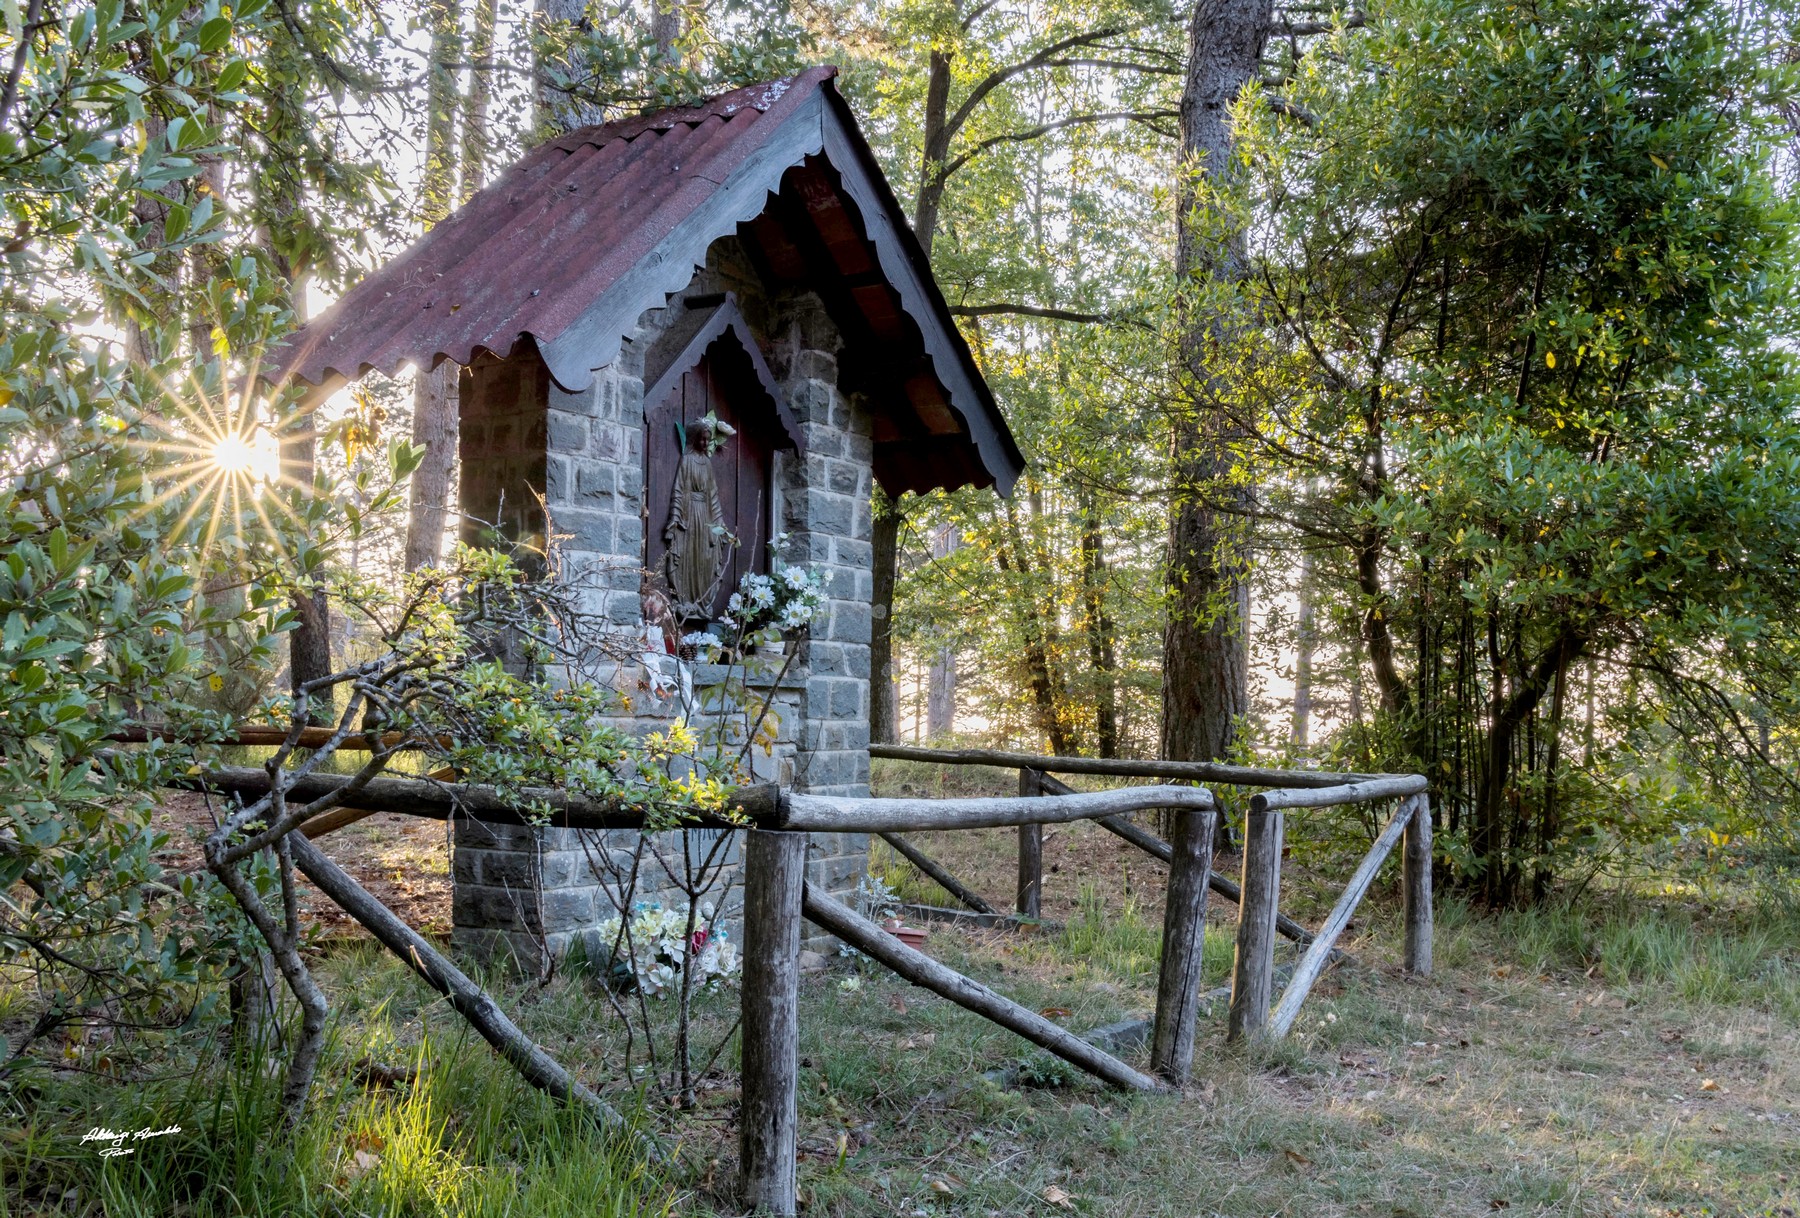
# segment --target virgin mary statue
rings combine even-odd
[[[724,527],[722,508],[712,460],[716,436],[722,443],[734,430],[708,416],[688,425],[684,452],[676,472],[669,518],[664,531],[666,572],[678,618],[709,618],[720,586],[726,548],[733,540]]]

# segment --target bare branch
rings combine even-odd
[[[1070,36],[1048,46],[1022,61],[997,68],[976,85],[964,102],[948,119],[944,129],[947,136],[953,137],[990,92],[1013,77],[1045,66],[1062,56],[1063,52],[1079,47],[1094,45],[1124,31],[1116,26]]]
[[[946,180],[975,156],[1002,143],[1026,142],[1063,129],[1118,120],[1126,120],[1148,124],[1159,120],[1177,118],[1180,114],[1177,110],[1162,109],[1150,111],[1118,111],[1079,115],[1044,123],[1031,128],[990,137],[980,141],[947,163],[939,175],[939,181]]]
[[[1272,27],[1271,36],[1275,38],[1290,38],[1314,36],[1330,33],[1340,28],[1364,28],[1366,24],[1366,14],[1358,11],[1350,11],[1334,21],[1282,22]]]
[[[1150,323],[1123,311],[1099,312],[1083,312],[1050,307],[1011,303],[990,303],[974,305],[952,305],[949,310],[954,316],[973,317],[1013,315],[1088,324],[1108,324],[1121,323],[1139,326],[1147,329],[1153,328]]]

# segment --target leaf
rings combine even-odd
[[[1656,154],[1652,153],[1649,158],[1657,167],[1663,170],[1668,170],[1670,167],[1668,162]]]
[[[232,21],[228,18],[221,16],[210,19],[202,25],[199,37],[199,44],[202,51],[209,54],[222,48],[229,41],[232,30]]]
[[[1061,1188],[1055,1185],[1051,1185],[1044,1190],[1042,1195],[1044,1200],[1053,1205],[1067,1209],[1074,1209],[1074,1200],[1072,1196]]]
[[[1547,351],[1545,355],[1545,363],[1548,368],[1554,369],[1556,365],[1556,359],[1554,351]]]
[[[379,1167],[381,1162],[381,1155],[367,1150],[359,1149],[353,1152],[350,1162],[345,1168],[346,1179],[354,1180]]]

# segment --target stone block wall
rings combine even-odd
[[[507,541],[531,540],[541,545],[545,525],[537,496],[545,489],[548,424],[545,400],[551,382],[547,368],[533,353],[531,357],[502,361],[488,356],[463,372],[460,382],[459,460],[464,539],[473,544],[483,543],[492,527]]]
[[[776,453],[776,518],[789,536],[786,562],[817,567],[826,574],[829,600],[781,682],[771,704],[781,726],[772,754],[751,750],[756,777],[818,794],[868,795],[869,644],[873,588],[871,535],[872,425],[866,407],[838,391],[838,334],[816,296],[766,294],[734,238],[716,244],[685,295],[735,292],[805,438],[805,453]],[[566,577],[585,589],[589,610],[610,629],[636,636],[642,629],[640,596],[645,530],[653,506],[644,503],[644,354],[666,329],[679,324],[684,306],[680,298],[643,316],[617,360],[580,393],[566,393],[537,368],[484,373],[485,396],[476,394],[475,436],[496,436],[494,401],[520,402],[535,391],[542,424],[520,423],[525,433],[541,435],[542,485]],[[561,955],[615,912],[619,899],[615,875],[628,874],[638,835],[492,829],[458,824],[455,848],[454,940],[460,949],[536,966],[541,946]],[[812,835],[808,879],[847,898],[867,866],[867,835]],[[664,728],[683,710],[679,697],[660,697],[640,665],[619,665],[612,681],[629,703],[620,725],[641,732]],[[480,493],[516,474],[529,479],[533,470],[478,451],[465,430],[464,483]],[[681,899],[644,852],[636,898],[676,905]],[[711,897],[735,927],[738,841],[725,852],[727,891]],[[677,834],[653,843],[672,863],[681,857]],[[752,691],[759,705],[775,675],[769,671]],[[717,673],[694,673],[698,688],[717,681]]]

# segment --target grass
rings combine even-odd
[[[1480,919],[1450,901],[1440,928],[1440,953],[1448,962],[1429,983],[1403,977],[1391,957],[1399,926],[1382,910],[1354,949],[1364,966],[1327,979],[1289,1043],[1249,1053],[1226,1048],[1217,1021],[1203,1029],[1195,1085],[1184,1098],[1126,1098],[1091,1085],[1003,1090],[983,1074],[1021,1056],[1019,1043],[894,981],[870,980],[849,996],[809,979],[804,1024],[803,1138],[818,1150],[801,1164],[810,1212],[845,1215],[1038,1213],[1153,1214],[1785,1214],[1800,1202],[1800,1053],[1795,1024],[1800,941],[1771,927],[1702,924],[1684,911],[1645,907],[1595,915],[1578,909]],[[1023,1000],[1063,1008],[1070,1026],[1093,1026],[1150,1001],[1154,940],[1138,918],[1074,919],[1061,935],[1022,940],[934,933],[934,951]],[[839,1131],[854,1150],[834,1153]]]
[[[83,1075],[54,1076],[28,1096],[8,1096],[22,1119],[15,1128],[0,1127],[0,1215],[88,1214],[130,1218],[230,1215],[443,1215],[459,1218],[518,1216],[641,1218],[668,1214],[676,1191],[635,1156],[599,1135],[576,1114],[531,1091],[448,1011],[428,998],[396,963],[367,951],[351,951],[326,966],[338,1019],[308,1114],[294,1130],[279,1126],[280,1055],[230,1054],[216,1041],[202,1042],[178,1068],[122,1086],[104,1086]],[[121,1132],[180,1127],[166,1136],[125,1142],[131,1153],[103,1159],[81,1137],[98,1126]],[[365,1082],[361,1065],[373,1061],[413,1079],[389,1085]]]
[[[1397,969],[1400,932],[1393,894],[1378,893],[1358,918],[1350,948],[1358,961],[1321,981],[1288,1042],[1249,1050],[1224,1045],[1221,1013],[1202,1025],[1193,1084],[1183,1096],[1125,1097],[1075,1075],[1013,1036],[864,962],[802,977],[799,1175],[808,1218],[818,1215],[1375,1215],[1784,1215],[1800,1209],[1800,928],[1748,912],[1620,900],[1486,917],[1448,898],[1439,903],[1436,976],[1422,982]],[[321,969],[334,1000],[334,1040],[309,1117],[291,1134],[273,1133],[278,1079],[208,1049],[165,1076],[118,1088],[76,1073],[52,1078],[0,1128],[0,1214],[213,1215],[732,1215],[736,1049],[728,1047],[692,1114],[638,1105],[637,1116],[681,1142],[677,1163],[651,1170],[524,1086],[398,963],[367,948],[336,953]],[[1142,1013],[1152,1007],[1161,910],[1063,874],[1064,926],[1028,934],[933,929],[928,949],[946,962],[1078,1030]],[[627,1107],[637,1094],[619,1067],[624,1047],[591,982],[571,975],[543,987],[503,985],[508,1011],[559,1059]],[[184,1132],[106,1161],[78,1141],[88,1127],[159,1128],[177,1122]],[[728,1035],[736,998],[727,992],[699,1003],[700,1044]],[[1230,967],[1230,924],[1208,926],[1205,981],[1218,985]],[[412,1084],[367,1086],[355,1070],[363,1059],[418,1069]]]

